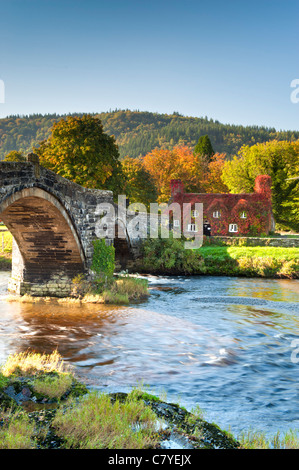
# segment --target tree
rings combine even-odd
[[[157,199],[157,192],[154,181],[150,173],[146,169],[143,165],[141,158],[134,158],[126,157],[122,162],[122,169],[126,180],[125,187],[125,194],[129,199],[131,203],[138,202],[136,203],[141,203],[149,207],[149,204],[155,202]]]
[[[214,152],[210,139],[208,135],[204,135],[199,138],[197,145],[194,148],[194,153],[204,158],[209,162],[210,162],[215,152]]]
[[[294,142],[273,140],[265,143],[261,143],[251,146],[243,146],[233,160],[225,164],[222,177],[224,182],[232,193],[245,192],[253,192],[256,176],[263,174],[271,175],[272,181],[272,197],[273,211],[275,219],[281,226],[299,230],[298,202],[299,192],[299,151],[299,141]]]
[[[223,171],[226,161],[226,154],[222,153],[223,154],[215,153],[211,158],[210,162],[207,166],[207,171],[204,173],[202,183],[202,189],[207,193],[228,193],[229,191],[228,187],[223,181],[222,177]]]
[[[23,152],[15,151],[11,151],[5,156],[4,161],[11,162],[24,162],[26,161],[26,157],[21,153]]]
[[[172,150],[166,149],[161,149],[157,148],[147,154],[143,159],[144,168],[148,171],[155,183],[158,194],[158,202],[168,202],[170,195],[170,180],[179,178],[184,182],[185,188],[188,191],[194,192],[199,191],[201,180],[201,169],[199,157],[193,153],[192,148],[185,146],[175,146]]]
[[[74,117],[70,116],[65,119],[62,119],[53,125],[51,134],[48,139],[41,142],[40,147],[33,150],[40,156],[41,164],[68,179],[76,183],[86,187],[112,190],[118,193],[123,192],[124,180],[118,150],[114,137],[109,136],[103,132],[103,127],[100,120],[90,115],[84,115],[81,117]]]

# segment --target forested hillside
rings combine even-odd
[[[208,134],[215,152],[226,153],[229,158],[237,153],[243,144],[251,145],[257,143],[275,139],[282,140],[299,140],[299,131],[287,131],[279,132],[272,128],[253,126],[243,127],[245,126],[223,124],[212,119],[183,116],[175,112],[171,115],[146,112],[123,110],[118,110],[110,112],[96,114],[102,121],[105,132],[110,135],[114,135],[119,148],[120,156],[138,157],[147,153],[157,147],[171,148],[180,143],[195,146],[200,136]],[[53,123],[65,116],[55,115],[32,115],[24,117],[16,116],[11,116],[0,120],[0,159],[4,158],[6,154],[12,150],[17,150],[27,153],[41,141],[48,137]],[[84,113],[76,113],[75,116],[82,116]]]

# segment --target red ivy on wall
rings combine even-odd
[[[191,209],[195,209],[195,203],[203,203],[204,220],[209,222],[211,226],[211,235],[227,236],[229,235],[254,236],[264,234],[268,234],[271,229],[272,221],[271,186],[271,178],[267,175],[260,175],[255,179],[255,193],[233,194],[205,194],[185,193],[182,180],[172,180],[170,184],[171,186],[171,198],[170,203],[179,203],[183,213],[183,204],[190,203]],[[233,232],[228,229],[233,224],[237,226],[237,231]],[[181,223],[185,223],[182,218]]]

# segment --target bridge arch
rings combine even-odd
[[[115,236],[114,240],[115,256],[116,263],[119,264],[120,269],[125,269],[127,266],[129,261],[132,260],[132,248],[130,238],[126,226],[124,222],[120,217],[116,217],[115,224]]]
[[[119,217],[118,205],[113,202],[113,192],[108,190],[85,188],[41,166],[37,154],[28,154],[26,162],[0,162],[0,216],[14,237],[11,280],[9,286],[11,291],[21,294],[30,294],[34,296],[69,296],[73,288],[72,279],[78,274],[84,273],[90,280],[95,275],[91,269],[94,249],[93,242],[97,237],[97,228],[100,217],[98,207],[108,203],[114,205]],[[125,237],[116,242],[116,254],[122,259],[122,263],[139,255],[139,237],[127,230],[126,219],[131,220],[135,216],[125,211],[122,222],[117,222],[117,229],[125,230]],[[107,236],[107,243],[112,243],[119,238],[111,239]]]
[[[40,291],[40,295],[56,295],[58,290],[61,296],[69,294],[71,281],[75,275],[84,271],[86,264],[85,255],[79,237],[72,221],[64,207],[58,199],[47,191],[38,187],[32,187],[23,189],[7,196],[0,204],[0,217],[12,234],[14,238],[12,268],[12,274],[9,289],[20,294],[27,292],[37,295]]]

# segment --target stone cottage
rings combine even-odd
[[[173,179],[170,184],[171,188],[171,197],[169,203],[179,203],[182,212],[184,203],[191,203],[191,215],[195,217],[194,209],[195,203],[203,203],[203,219],[211,225],[211,236],[250,236],[267,235],[275,229],[275,225],[272,211],[271,194],[271,177],[267,175],[258,175],[255,181],[254,193],[231,194],[193,193],[185,193],[183,182],[179,179]],[[191,218],[191,223],[188,224],[188,232],[192,233],[197,232],[198,228]],[[173,225],[178,226],[183,223],[183,220],[173,220]]]

